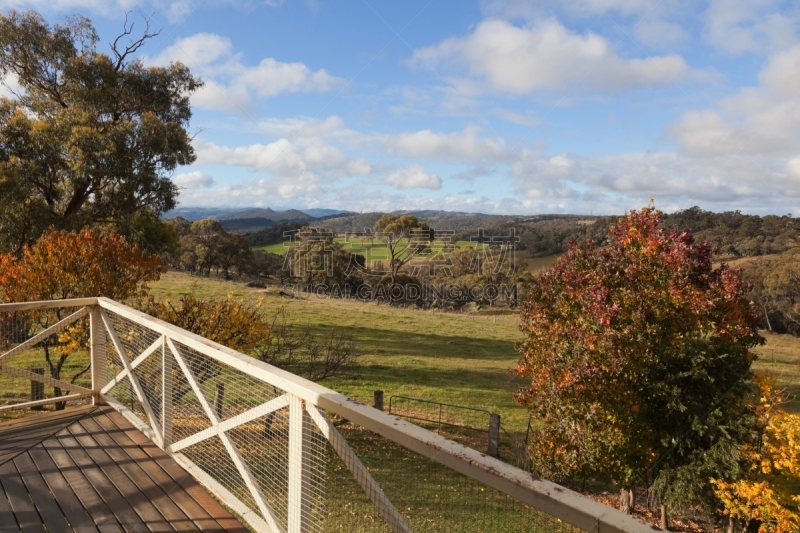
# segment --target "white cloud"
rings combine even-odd
[[[330,116],[324,119],[312,119],[302,118],[262,120],[259,124],[259,130],[275,136],[289,139],[298,146],[312,147],[321,142],[329,142],[349,148],[375,151],[403,157],[432,159],[462,162],[497,162],[506,157],[509,151],[503,138],[482,136],[480,127],[469,125],[461,131],[449,132],[435,132],[428,129],[393,134],[373,133],[366,133],[351,129],[339,116]],[[522,118],[514,116],[518,121]]]
[[[690,41],[690,35],[681,24],[655,17],[647,17],[642,20],[637,22],[633,31],[638,41],[652,48],[658,48],[673,47],[678,44]]]
[[[739,154],[752,155],[771,154],[788,158],[800,152],[800,139],[797,135],[800,125],[800,72],[796,67],[800,62],[800,44],[773,55],[759,74],[760,86],[743,88],[738,94],[721,101],[718,109],[687,110],[672,126],[670,132],[673,138],[682,145],[687,153],[695,156],[710,157],[725,155],[731,156]]]
[[[303,117],[284,119],[270,118],[259,122],[259,128],[271,135],[288,138],[300,145],[318,140],[333,140],[350,147],[364,147],[375,142],[376,136],[364,133],[348,128],[343,119],[337,116],[330,116],[324,119],[315,119]]]
[[[705,38],[713,45],[728,54],[740,54],[746,52],[772,51],[786,47],[797,42],[798,36],[797,32],[800,13],[787,9],[792,3],[785,0],[710,0],[706,18]]]
[[[256,65],[244,65],[241,54],[235,53],[230,39],[214,34],[201,33],[179,39],[155,57],[146,59],[148,64],[162,65],[175,61],[183,62],[207,82],[193,97],[193,103],[201,107],[213,108],[242,112],[249,108],[253,98],[268,98],[282,93],[313,92],[326,92],[343,83],[342,79],[333,76],[322,69],[314,71],[301,62],[285,63],[272,58],[265,58]]]
[[[243,167],[271,177],[269,181],[283,197],[294,197],[317,189],[321,183],[332,183],[342,178],[367,175],[373,172],[372,166],[363,158],[354,159],[347,156],[338,148],[318,142],[304,148],[298,146],[283,138],[268,144],[256,144],[234,147],[222,146],[199,138],[194,144],[198,155],[197,164]]]
[[[776,198],[783,199],[783,205],[800,195],[800,155],[786,165],[772,157],[735,156],[697,158],[681,152],[637,152],[588,157],[565,154],[553,157],[534,151],[525,150],[510,169],[520,197],[537,201],[538,205],[550,201],[555,206],[568,199],[573,205],[567,212],[583,212],[593,208],[591,199],[617,206],[645,205],[650,198],[655,198],[659,206],[688,207],[699,204],[715,210],[743,208],[749,210],[774,212],[777,206]]]
[[[173,178],[173,182],[180,187],[189,189],[204,188],[208,188],[214,185],[214,180],[211,176],[200,171],[193,171],[195,172],[183,173],[178,175]]]
[[[491,90],[516,94],[524,94],[539,90],[562,90],[580,84],[584,90],[613,91],[642,86],[672,85],[687,80],[693,73],[680,55],[653,56],[645,58],[624,59],[616,55],[608,41],[603,37],[591,32],[581,35],[568,30],[556,20],[550,19],[528,27],[519,27],[502,20],[487,20],[479,24],[472,34],[466,37],[452,37],[430,47],[415,50],[410,61],[412,65],[435,68],[439,65],[455,66],[464,65],[471,76],[481,79]]]
[[[437,174],[428,172],[420,165],[410,165],[391,173],[386,180],[388,184],[398,189],[403,189],[422,188],[426,189],[437,190],[442,187],[442,180]]]
[[[502,138],[489,138],[479,136],[480,129],[474,126],[469,126],[460,132],[446,133],[437,133],[427,130],[390,135],[383,146],[389,153],[408,157],[452,159],[459,161],[468,160],[472,161],[499,160],[505,157],[508,151]]]

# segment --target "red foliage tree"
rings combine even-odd
[[[748,349],[760,342],[754,310],[743,299],[746,289],[738,273],[725,266],[712,268],[712,248],[708,243],[696,244],[690,232],[667,231],[659,225],[661,212],[649,207],[631,213],[610,230],[608,246],[600,247],[591,242],[571,246],[566,254],[533,282],[521,311],[521,328],[526,338],[518,346],[521,358],[515,372],[531,381],[515,398],[528,408],[539,425],[530,444],[530,455],[537,470],[554,479],[599,478],[614,482],[623,489],[631,489],[647,473],[652,477],[665,470],[682,468],[698,460],[697,451],[708,451],[728,437],[735,446],[735,421],[743,419],[752,382],[749,369],[754,357]],[[704,492],[713,492],[706,475]]]

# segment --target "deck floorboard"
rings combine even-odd
[[[50,413],[44,413],[0,424],[0,532],[12,531],[33,532],[73,531],[81,533],[196,531],[246,533],[246,529],[184,470],[129,422],[110,407],[83,407]]]

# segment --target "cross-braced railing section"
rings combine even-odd
[[[192,334],[108,299],[96,299],[0,305],[0,381],[3,391],[13,391],[0,410],[15,407],[63,406],[65,401],[91,401],[108,404],[119,410],[256,531],[296,533],[331,531],[363,532],[458,531],[491,532],[520,531],[651,531],[650,527],[622,513],[402,420],[366,406],[333,391]],[[48,389],[39,400],[24,398],[26,389]],[[64,354],[68,354],[57,375],[50,367]],[[39,364],[47,366],[47,372],[39,373]]]
[[[88,342],[92,325],[90,308],[96,303],[95,298],[58,303],[48,302],[18,305],[4,305],[0,317],[0,416],[6,416],[22,408],[35,411],[52,406],[62,409],[67,402],[87,401],[92,396],[90,354]]]

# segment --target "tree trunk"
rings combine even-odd
[[[771,333],[773,331],[771,325],[768,315],[767,307],[763,302],[762,305],[764,312],[765,318],[768,328],[768,329]]]
[[[274,436],[274,432],[272,430],[272,426],[275,414],[276,413],[272,412],[267,415],[264,420],[263,437],[269,439]]]
[[[735,533],[736,524],[736,520],[733,517],[729,516],[728,524],[727,526],[726,533]]]
[[[760,531],[760,527],[762,523],[760,520],[751,518],[745,522],[745,524],[742,533],[757,533]]]
[[[663,503],[660,507],[660,528],[665,531],[668,530],[668,522],[667,507]]]

